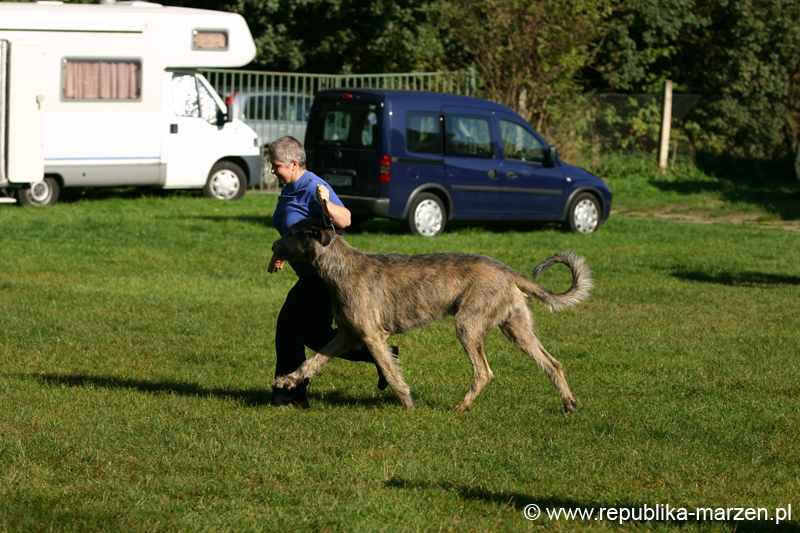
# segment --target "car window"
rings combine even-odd
[[[504,158],[512,160],[542,162],[544,159],[544,144],[537,138],[526,128],[517,123],[505,120],[500,120],[500,127],[503,146]]]
[[[379,124],[378,104],[365,102],[320,101],[315,116],[322,118],[309,124],[310,129],[307,135],[309,142],[322,142],[350,148],[374,148],[377,143],[377,136]]]
[[[446,138],[445,154],[450,155],[484,158],[493,158],[491,123],[489,118],[481,116],[453,114],[445,114]]]
[[[305,121],[306,121],[311,105],[311,99],[305,96],[281,95],[252,95],[246,101],[243,114],[246,119],[255,120]]]
[[[406,147],[409,152],[423,153],[441,155],[443,151],[442,137],[439,113],[431,112],[424,112],[410,111],[406,113]]]

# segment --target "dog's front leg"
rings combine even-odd
[[[415,407],[411,396],[410,389],[403,379],[395,360],[390,351],[385,339],[363,338],[364,342],[387,381],[392,390],[405,409],[409,410]]]
[[[331,359],[338,356],[359,345],[358,339],[344,333],[340,330],[334,338],[317,353],[302,363],[298,369],[287,375],[277,377],[271,386],[278,388],[290,389],[294,388],[305,380],[310,378],[317,374],[322,367]]]

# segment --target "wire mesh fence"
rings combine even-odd
[[[604,94],[594,96],[590,102],[591,112],[588,127],[590,140],[600,154],[615,153],[629,153],[655,156],[660,144],[664,98],[664,94]],[[672,165],[678,155],[691,155],[691,145],[688,139],[684,120],[702,96],[695,94],[672,94],[670,149]]]

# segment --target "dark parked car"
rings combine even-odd
[[[563,221],[573,232],[591,233],[606,220],[610,211],[612,196],[605,182],[587,171],[559,160],[555,147],[549,146],[533,128],[512,109],[486,100],[449,94],[408,91],[355,89],[318,92],[311,109],[305,140],[309,168],[333,185],[340,198],[356,217],[386,217],[406,220],[411,233],[429,236],[440,235],[449,219],[471,219]]]

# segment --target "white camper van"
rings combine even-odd
[[[148,2],[134,1],[95,5],[70,5],[60,2],[0,3],[0,201],[37,205],[55,204],[62,187],[154,186],[169,189],[202,189],[206,196],[226,200],[237,199],[260,180],[262,161],[255,131],[239,120],[196,68],[240,67],[250,62],[257,51],[245,20],[237,14],[163,6]]]

